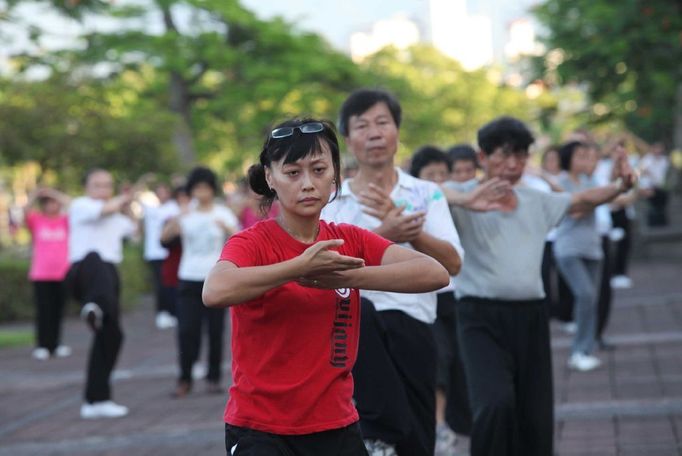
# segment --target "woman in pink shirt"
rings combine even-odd
[[[36,307],[36,347],[33,352],[33,357],[43,361],[51,356],[65,357],[71,354],[70,346],[60,345],[61,322],[66,298],[64,279],[69,268],[68,255],[68,217],[61,211],[68,203],[68,197],[54,189],[42,188],[36,191],[27,206],[28,210],[25,217],[25,223],[32,236],[32,255],[29,277],[34,287],[34,299]],[[38,205],[39,210],[30,210],[34,202]]]

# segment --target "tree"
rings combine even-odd
[[[680,31],[682,27],[682,3],[668,0],[630,0],[615,2],[604,0],[547,0],[534,10],[537,17],[548,30],[544,40],[549,49],[547,56],[541,63],[545,81],[553,85],[574,82],[585,84],[594,103],[590,116],[594,123],[620,118],[632,131],[650,141],[662,139],[682,149],[682,45]]]
[[[177,168],[178,164],[166,133],[173,123],[172,117],[158,112],[157,108],[144,100],[140,100],[130,88],[134,74],[127,74],[117,81],[94,81],[70,80],[56,76],[44,81],[0,81],[0,165],[13,165],[28,162],[36,162],[41,172],[50,172],[58,176],[58,183],[71,189],[77,186],[84,170],[93,167],[106,167],[122,178],[133,179],[146,172],[152,171],[162,174],[169,174]]]
[[[52,53],[40,59],[41,63],[47,64],[56,72],[92,72],[92,68],[109,68],[109,78],[123,71],[152,72],[158,78],[145,89],[144,96],[157,101],[160,107],[175,114],[178,123],[170,131],[181,162],[186,166],[200,159],[222,167],[233,168],[240,165],[246,155],[256,154],[266,126],[285,114],[307,112],[318,114],[331,114],[334,107],[330,103],[356,84],[359,74],[354,64],[345,56],[333,50],[317,35],[296,31],[292,25],[280,19],[265,21],[259,19],[235,0],[150,0],[140,6],[111,6],[106,11],[107,17],[119,19],[121,26],[117,32],[95,32],[84,35],[85,49],[75,49]],[[161,29],[155,32],[151,26],[161,16]]]
[[[392,48],[387,48],[368,58],[362,67],[368,72],[373,83],[391,90],[400,99],[404,114],[404,121],[401,127],[402,157],[410,154],[418,147],[428,143],[445,147],[462,142],[474,142],[477,130],[485,123],[500,115],[513,115],[528,121],[530,115],[530,102],[521,91],[492,82],[486,69],[468,72],[456,61],[442,54],[433,47],[426,45],[417,45],[403,51]]]

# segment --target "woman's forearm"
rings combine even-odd
[[[450,280],[450,276],[447,271],[438,261],[426,256],[379,266],[371,266],[345,272],[349,279],[349,284],[354,288],[369,290],[377,290],[406,293],[420,293],[433,291],[447,286]]]
[[[261,296],[268,291],[274,288],[296,279],[300,274],[296,258],[288,261],[265,266],[247,267],[242,268],[236,267],[231,263],[218,262],[212,269],[204,283],[202,296],[204,304],[208,307],[226,307],[243,303]]]

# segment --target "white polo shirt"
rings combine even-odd
[[[437,238],[449,242],[463,259],[464,253],[443,193],[435,183],[415,178],[396,167],[398,180],[390,195],[396,206],[405,206],[404,215],[424,210],[426,215],[423,231]],[[437,292],[423,293],[416,294],[361,290],[361,295],[372,301],[378,311],[391,310],[400,310],[416,319],[426,323],[433,323],[436,318]],[[321,218],[327,221],[338,223],[349,223],[373,231],[381,225],[380,220],[363,212],[363,207],[351,190],[350,186],[351,178],[343,182],[340,194],[323,209]],[[413,249],[410,243],[403,243],[403,247]]]
[[[120,263],[123,258],[123,239],[132,235],[136,229],[136,223],[130,218],[119,213],[114,213],[102,216],[102,211],[105,201],[84,196],[74,199],[69,208],[69,261],[73,263],[82,260],[89,252],[95,252],[99,254],[103,261],[116,264]]]

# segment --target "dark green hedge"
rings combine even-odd
[[[29,265],[28,254],[24,252],[14,250],[10,251],[0,252],[0,322],[31,320],[34,315],[34,308],[32,294],[32,287],[27,277]],[[133,308],[138,301],[141,294],[151,292],[151,274],[143,260],[140,246],[126,245],[124,253],[124,260],[119,267],[122,285],[122,305],[125,310]],[[75,314],[78,310],[77,306],[72,300],[68,306],[68,313]]]

